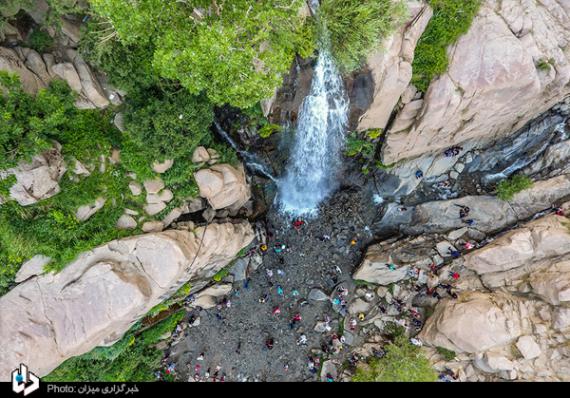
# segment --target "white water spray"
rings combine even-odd
[[[337,173],[339,169],[341,154],[344,144],[344,135],[348,120],[347,116],[349,103],[344,88],[342,79],[327,46],[323,44],[314,72],[309,95],[304,100],[300,108],[298,125],[293,149],[291,152],[285,175],[280,182],[277,199],[281,210],[289,215],[310,217],[316,214],[319,203],[327,197],[338,185]]]

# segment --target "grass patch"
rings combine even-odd
[[[27,39],[27,45],[41,54],[48,52],[52,48],[54,43],[54,39],[45,31],[40,29],[34,29],[30,34]]]
[[[371,52],[380,47],[381,41],[395,30],[405,20],[406,10],[404,2],[397,0],[330,0],[322,2],[319,12],[320,22],[329,35],[332,54],[342,72],[348,73],[357,69],[362,66],[366,58]]]
[[[534,184],[531,179],[525,175],[514,175],[509,179],[501,181],[497,186],[497,197],[502,200],[507,201],[512,199],[516,193],[529,188]]]
[[[161,340],[163,335],[172,331],[184,316],[184,312],[180,311],[173,314],[166,319],[139,334],[141,326],[140,322],[136,323],[118,342],[109,347],[98,347],[87,353],[67,360],[42,380],[49,382],[62,382],[66,381],[81,382],[120,382],[127,381],[132,382],[155,381],[154,371],[159,368],[162,357],[162,352],[153,346]]]
[[[428,359],[424,355],[419,347],[413,345],[404,336],[400,336],[385,347],[386,351],[386,355],[381,358],[374,358],[370,359],[367,365],[360,365],[357,369],[351,381],[360,382],[433,382],[437,381],[437,373],[432,367]]]
[[[443,347],[437,346],[436,349],[437,353],[443,357],[445,361],[451,361],[455,359],[456,355],[455,351],[449,350]]]
[[[458,40],[464,34],[468,31],[474,18],[477,14],[481,4],[481,0],[427,0],[434,12],[433,16],[417,44],[412,68],[413,72],[412,82],[420,91],[425,92],[433,78],[447,71],[449,61],[447,54],[447,48]]]

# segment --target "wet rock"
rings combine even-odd
[[[329,296],[325,294],[322,290],[318,289],[312,289],[309,293],[308,298],[309,300],[318,301],[327,301],[329,300]]]

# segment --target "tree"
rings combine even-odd
[[[205,93],[212,103],[219,105],[227,103],[242,108],[247,108],[272,95],[274,89],[281,84],[283,74],[287,72],[296,53],[306,57],[312,53],[314,40],[311,26],[300,13],[303,0],[191,0],[185,1],[163,0],[140,0],[135,2],[118,0],[91,0],[94,11],[109,21],[112,29],[108,31],[107,37],[116,36],[123,45],[142,46],[153,49],[152,62],[159,76],[179,82],[193,94]]]

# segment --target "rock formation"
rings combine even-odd
[[[406,103],[398,113],[388,132],[383,150],[383,163],[388,164],[434,152],[469,141],[473,145],[480,147],[487,146],[499,137],[510,134],[570,94],[570,50],[567,44],[570,40],[570,5],[564,1],[511,1],[485,0],[469,31],[448,51],[450,60],[447,72],[433,81],[422,99],[416,99]],[[367,123],[360,127],[383,127]],[[377,112],[372,109],[366,113]]]
[[[34,364],[34,372],[40,376],[46,375],[66,359],[89,351],[98,345],[110,345],[121,337],[136,320],[173,293],[186,281],[199,283],[212,276],[231,261],[238,252],[253,240],[254,234],[250,225],[244,222],[237,224],[213,224],[190,231],[173,230],[117,240],[82,254],[62,271],[56,274],[46,274],[33,277],[17,286],[0,298],[0,338],[2,342],[0,349],[0,380],[8,381],[13,368],[20,363]]]
[[[244,168],[240,165],[237,169],[230,165],[226,164],[218,164],[208,168],[197,171],[194,175],[200,191],[200,196],[206,199],[212,208],[216,210],[220,209],[227,208],[231,211],[237,211],[250,199],[251,195],[250,188],[246,181]]]
[[[570,275],[570,220],[564,216],[550,215],[526,224],[502,235],[491,243],[466,255],[463,259],[455,260],[456,265],[475,271],[480,283],[474,279],[464,281],[458,300],[442,299],[418,337],[425,343],[455,351],[457,359],[444,365],[459,371],[460,380],[491,380],[500,379],[515,380],[570,380],[570,352],[567,345],[570,329]],[[443,366],[440,361],[435,366]],[[564,208],[570,207],[568,202]]]

